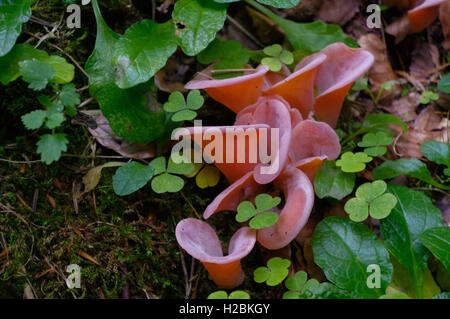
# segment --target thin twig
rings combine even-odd
[[[238,29],[251,40],[258,46],[261,48],[265,47],[264,46],[258,39],[247,30],[236,20],[229,15],[227,13],[227,18],[230,22],[233,25]]]

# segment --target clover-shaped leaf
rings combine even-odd
[[[385,132],[379,132],[375,133],[369,133],[363,136],[363,140],[358,143],[358,146],[366,148],[364,151],[367,155],[372,156],[381,156],[385,154],[387,150],[386,145],[392,144],[393,138],[388,136]]]
[[[307,273],[303,271],[299,271],[293,276],[288,278],[285,282],[286,288],[290,290],[283,294],[283,299],[298,299],[302,298],[303,293],[309,289],[314,288],[319,286],[321,284],[315,279],[307,280]]]
[[[431,102],[431,101],[435,101],[439,99],[439,95],[436,93],[432,91],[424,91],[420,100],[420,103],[423,104],[427,104]]]
[[[167,167],[166,166],[166,160],[164,157],[160,157],[156,158],[150,162],[149,166],[153,167],[154,171],[154,177],[151,183],[151,187],[156,193],[177,192],[181,190],[184,186],[184,180],[180,177],[172,174],[177,174],[182,175],[191,173],[195,168],[194,164],[184,160],[179,163],[174,162],[172,156],[169,159]]]
[[[336,163],[337,166],[341,168],[343,172],[352,173],[360,172],[361,171],[365,169],[367,163],[371,161],[372,161],[372,157],[368,156],[366,153],[362,152],[352,153],[354,152],[345,152],[341,157]]]
[[[275,286],[281,283],[287,276],[289,272],[288,268],[291,264],[290,260],[279,258],[281,257],[275,257],[270,259],[267,263],[267,267],[258,267],[254,272],[254,278],[255,282],[260,283],[266,282],[267,286]]]
[[[280,71],[282,68],[282,63],[288,65],[294,63],[294,58],[293,54],[289,51],[283,50],[282,46],[278,44],[275,44],[264,48],[263,51],[268,57],[266,57],[261,60],[261,64],[268,66],[271,71],[276,72]]]
[[[203,105],[204,99],[201,95],[199,90],[193,90],[189,92],[186,102],[182,93],[177,91],[170,94],[168,102],[165,103],[163,107],[165,111],[170,113],[174,113],[171,118],[173,122],[181,122],[187,120],[193,120],[197,115],[196,110],[200,109]]]
[[[393,194],[385,193],[387,189],[387,185],[383,180],[379,180],[372,183],[365,183],[358,188],[356,192],[356,197],[348,200],[344,207],[345,211],[350,215],[350,219],[356,222],[364,221],[369,215],[373,218],[380,219],[386,218],[397,204],[397,199]]]
[[[203,163],[195,163],[194,166],[195,166],[194,170],[190,173],[185,175],[186,177],[191,178],[195,177],[196,184],[199,188],[204,189],[209,187],[213,187],[217,185],[220,179],[220,171],[214,166]]]
[[[113,177],[113,189],[116,194],[122,196],[128,195],[144,187],[153,176],[154,174],[154,168],[150,165],[145,165],[138,162],[133,161],[124,165],[117,169],[115,174]]]
[[[269,227],[275,224],[278,220],[278,215],[273,212],[266,212],[269,210],[277,206],[282,200],[278,197],[272,197],[267,194],[259,194],[255,199],[256,208],[250,201],[244,201],[240,203],[237,209],[237,214],[235,218],[237,222],[244,222],[250,220],[249,225],[251,228],[258,229]]]
[[[217,291],[210,294],[207,299],[250,299],[250,295],[246,292],[241,290],[237,290],[232,292],[228,295],[226,291],[220,290],[221,291]]]

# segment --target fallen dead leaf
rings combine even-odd
[[[88,171],[88,173],[84,176],[82,180],[85,187],[83,193],[87,193],[95,189],[99,182],[101,177],[102,170],[103,168],[112,167],[116,167],[121,166],[125,164],[124,162],[109,162],[102,165],[95,167]]]
[[[441,24],[443,32],[445,38],[442,44],[444,48],[448,51],[450,51],[450,0],[449,0],[440,5],[439,17]]]
[[[155,156],[155,143],[142,144],[138,144],[127,141],[115,135],[108,122],[106,118],[101,114],[100,110],[93,111],[84,111],[94,117],[97,123],[97,128],[95,129],[88,128],[90,132],[96,139],[98,143],[105,147],[113,150],[125,157],[130,158],[141,159],[150,158]]]
[[[304,21],[313,18],[321,7],[323,2],[323,0],[302,0],[298,5],[292,8],[286,9],[284,10],[291,19],[298,21]]]
[[[416,109],[420,104],[421,94],[415,91],[403,97],[394,101],[390,106],[379,106],[379,107],[392,114],[402,119],[403,121],[408,122],[414,121],[417,117]]]
[[[323,3],[317,15],[316,19],[326,22],[335,24],[344,25],[354,17],[359,10],[360,1],[356,0],[328,0]]]
[[[46,197],[47,201],[52,208],[55,209],[56,207],[56,202],[54,198],[48,193],[46,193]]]
[[[179,91],[183,93],[187,91],[184,87],[184,83],[186,83],[188,79],[186,77],[186,72],[189,70],[190,66],[179,62],[174,58],[170,58],[164,68],[157,72],[154,78],[156,87],[164,92],[171,93],[177,91]]]
[[[93,257],[87,253],[81,250],[78,250],[77,253],[78,255],[87,260],[99,266],[100,266],[100,263]]]
[[[416,45],[412,52],[412,58],[410,68],[410,74],[417,80],[422,82],[435,81],[439,75],[438,72],[433,72],[439,65],[439,50],[434,44],[421,42]]]
[[[435,140],[447,143],[448,141],[447,132],[447,128],[450,124],[450,122],[445,118],[443,118],[437,114],[435,109],[431,105],[422,110],[415,120],[408,125],[408,132],[401,134],[402,129],[397,126],[390,127],[398,134],[396,135],[402,134],[394,144],[394,152],[402,157],[411,158],[421,158],[422,156],[420,149],[420,145],[427,140]]]
[[[406,14],[400,18],[389,25],[385,28],[385,31],[389,34],[395,37],[395,43],[399,43],[406,38],[406,37],[409,33],[411,29],[410,21],[407,14]]]
[[[389,59],[385,45],[381,39],[376,34],[366,34],[359,38],[358,43],[362,48],[370,52],[375,57],[375,61],[372,67],[369,71],[369,78],[371,86],[371,90],[377,93],[380,89],[382,84],[389,81],[397,81],[398,77],[393,70]],[[394,85],[392,91],[385,91],[382,93],[380,101],[384,103],[390,103],[397,94],[399,94],[401,89],[399,85]]]

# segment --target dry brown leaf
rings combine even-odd
[[[411,29],[410,21],[407,14],[406,14],[386,27],[385,30],[387,33],[395,37],[395,43],[399,43],[406,38],[406,37],[409,33]]]
[[[448,142],[447,132],[447,128],[450,124],[448,120],[436,114],[436,110],[431,106],[429,106],[422,110],[414,122],[412,122],[407,126],[409,127],[408,132],[401,134],[402,129],[396,126],[391,127],[396,133],[401,135],[395,143],[394,142],[395,151],[399,156],[409,158],[421,158],[422,156],[420,149],[420,145],[427,140],[434,140]]]
[[[318,13],[316,19],[326,22],[335,24],[344,25],[354,17],[359,10],[360,1],[356,0],[326,0],[323,4]]]
[[[437,80],[438,72],[431,72],[439,66],[439,51],[437,47],[433,44],[425,43],[421,43],[417,44],[412,52],[412,58],[410,68],[410,74],[416,79],[422,82]]]
[[[85,187],[83,193],[86,193],[91,191],[95,189],[95,188],[98,184],[100,180],[102,171],[103,168],[112,167],[116,167],[121,166],[125,164],[124,162],[109,162],[99,166],[95,167],[88,171],[88,172],[83,178],[83,183]]]
[[[93,111],[84,111],[94,117],[97,123],[97,128],[95,129],[88,128],[90,132],[96,139],[98,143],[105,147],[113,150],[125,157],[129,158],[142,159],[151,158],[155,156],[155,143],[142,144],[138,144],[127,141],[115,135],[109,124],[107,120],[101,113],[98,109]]]
[[[415,91],[403,97],[394,101],[389,107],[383,106],[379,107],[394,115],[401,118],[403,121],[408,122],[414,121],[417,117],[416,109],[420,104],[421,94]]]
[[[302,0],[298,5],[293,8],[286,9],[284,10],[288,15],[288,16],[294,20],[300,21],[304,21],[313,18],[321,7],[323,2],[323,0]]]
[[[448,51],[450,51],[450,0],[449,0],[440,5],[439,17],[445,39],[443,43],[443,47]]]
[[[87,260],[99,266],[100,266],[100,263],[93,257],[87,253],[81,250],[78,250],[77,253],[78,255]]]
[[[371,91],[378,92],[384,82],[398,80],[398,78],[393,70],[387,54],[387,50],[382,40],[376,34],[367,34],[359,38],[358,43],[362,48],[370,52],[375,57],[375,61],[372,67],[369,71],[369,78],[371,85]],[[392,92],[384,91],[381,96],[381,101],[385,103],[390,103],[393,99],[401,90],[399,85],[394,85]]]
[[[54,209],[56,208],[56,203],[54,198],[48,193],[46,193],[46,198],[51,207]]]
[[[186,72],[189,70],[190,66],[179,62],[174,58],[170,58],[167,62],[165,67],[155,74],[154,78],[156,87],[162,91],[169,93],[179,91],[183,93],[188,91],[184,88],[184,84],[189,80],[186,77]]]

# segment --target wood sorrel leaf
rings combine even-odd
[[[260,283],[266,282],[267,286],[275,286],[279,284],[287,277],[288,273],[288,269],[291,264],[290,260],[279,258],[281,257],[275,257],[270,259],[267,263],[267,267],[258,267],[254,272],[254,278],[255,282]]]
[[[312,244],[315,263],[323,269],[328,280],[336,284],[339,288],[348,290],[353,298],[377,298],[383,295],[391,280],[393,269],[392,265],[389,259],[389,255],[383,244],[379,241],[375,234],[365,225],[360,223],[355,223],[344,217],[329,217],[320,222],[317,226],[314,233]],[[369,265],[377,264],[380,268],[380,288],[369,288],[368,281],[371,273],[367,271]]]

